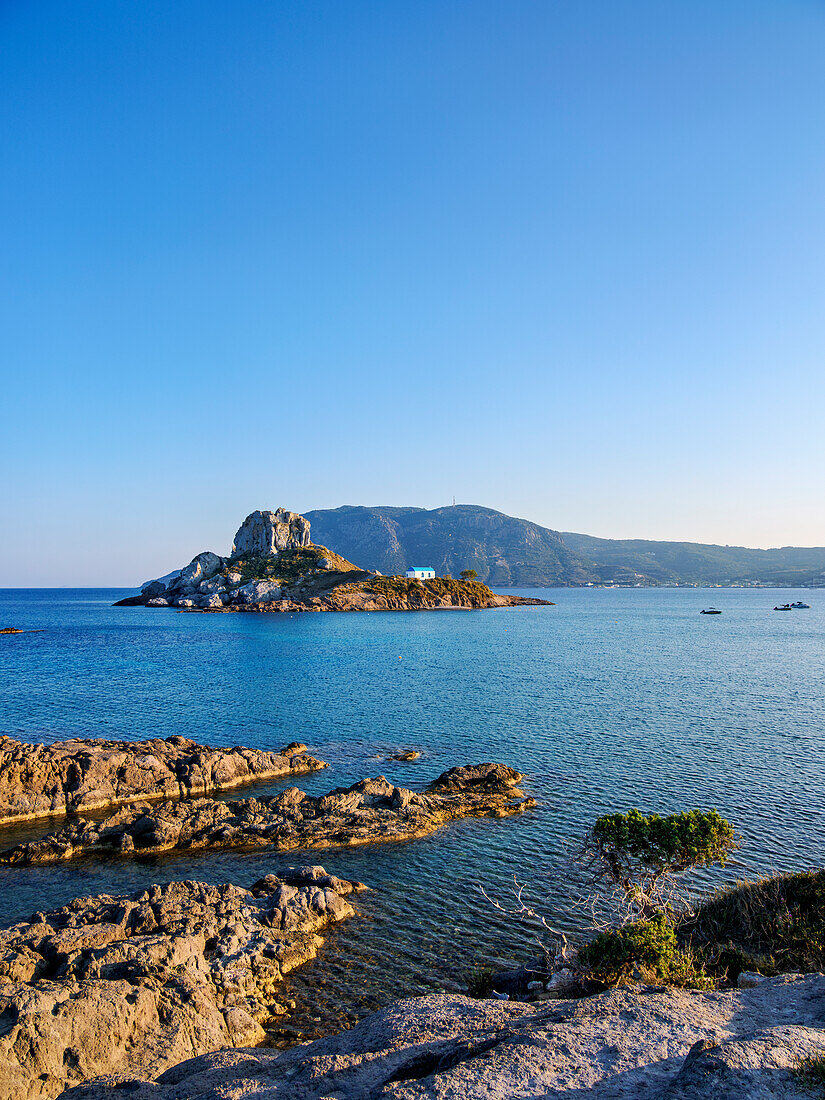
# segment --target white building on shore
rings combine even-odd
[[[406,578],[411,579],[416,579],[422,581],[436,578],[435,570],[429,566],[410,566],[406,572]]]

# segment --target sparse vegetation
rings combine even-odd
[[[734,828],[714,810],[707,811],[693,810],[665,817],[655,814],[645,816],[636,808],[627,813],[604,815],[598,818],[586,839],[585,850],[596,876],[624,894],[629,918],[644,918],[671,905],[674,879],[688,871],[716,863],[724,865],[728,856],[737,846]]]
[[[281,551],[275,556],[252,556],[242,559],[234,559],[231,564],[232,569],[241,573],[241,583],[262,579],[277,581],[287,586],[295,584],[322,568],[320,562],[328,563],[324,568],[335,573],[363,572],[350,562],[322,546],[312,545],[311,546]]]
[[[228,568],[240,574],[240,585],[257,580],[268,580],[283,586],[288,597],[298,600],[334,598],[340,600],[341,609],[346,609],[346,600],[353,595],[383,597],[390,608],[422,608],[435,607],[444,602],[454,606],[475,607],[489,606],[493,594],[487,586],[472,580],[456,580],[450,577],[438,577],[424,582],[398,575],[382,576],[365,571],[323,546],[312,545],[290,550],[282,550],[276,555],[252,555],[234,558]]]
[[[474,968],[470,974],[467,983],[467,995],[474,998],[481,999],[488,998],[492,991],[492,981],[494,974],[493,968],[488,965],[481,965]]]
[[[816,972],[825,970],[825,870],[769,877],[752,883],[743,883],[716,893],[678,923],[677,935],[681,943],[689,943],[704,956],[706,968],[722,980],[734,981],[742,970],[754,970],[767,975],[785,972]]]
[[[603,985],[619,984],[632,976],[664,981],[668,984],[707,989],[715,984],[717,974],[708,972],[708,952],[696,948],[691,936],[678,934],[688,912],[676,889],[675,879],[691,870],[717,863],[724,864],[737,843],[733,826],[715,811],[693,810],[663,817],[634,809],[626,813],[599,816],[586,839],[585,848],[591,870],[619,897],[615,908],[619,925],[603,930],[579,951],[578,963],[586,977]]]
[[[516,883],[516,907],[509,915],[549,934],[555,946],[540,940],[541,949],[557,968],[571,968],[578,973],[582,988],[614,986],[634,979],[699,989],[712,988],[731,973],[718,946],[718,937],[725,924],[725,941],[731,940],[731,914],[741,912],[742,902],[734,905],[728,900],[724,918],[711,916],[711,901],[695,915],[680,895],[675,880],[691,870],[717,863],[724,864],[737,845],[734,827],[714,810],[693,810],[664,817],[635,810],[600,816],[586,836],[582,854],[594,893],[582,902],[592,909],[595,935],[570,957],[566,934],[551,925],[545,915],[523,900],[523,888]],[[786,926],[796,928],[795,942],[803,939],[812,962],[822,950],[822,912],[825,901],[825,889],[821,880],[816,888],[809,887],[809,921],[783,919]],[[813,925],[819,919],[819,940],[814,938]],[[495,901],[494,907],[509,912]],[[748,968],[758,968],[748,959]]]
[[[371,577],[364,585],[370,592],[390,598],[409,600],[416,604],[427,598],[428,594],[437,598],[450,597],[454,603],[483,603],[492,596],[491,590],[481,582],[462,581],[446,577],[439,577],[423,582],[419,580],[398,576],[390,577]]]
[[[466,595],[481,600],[487,599],[493,595],[491,589],[481,582],[468,580],[461,580],[445,577],[438,577],[425,583],[426,587],[435,594],[441,596],[446,595],[457,596]]]
[[[673,923],[668,914],[660,912],[650,917],[599,933],[595,938],[581,948],[578,955],[578,964],[588,978],[605,986],[616,985],[631,979],[643,979],[692,988],[712,988],[715,980],[705,972],[701,957],[689,946],[683,948],[679,945]]]
[[[795,1069],[794,1074],[799,1084],[813,1095],[825,1098],[825,1053],[803,1059]]]
[[[766,878],[754,883],[743,883],[717,892],[695,909],[676,913],[661,911],[649,917],[603,931],[578,951],[579,964],[592,979],[606,986],[623,982],[632,974],[646,971],[671,984],[705,988],[712,984],[733,984],[743,970],[756,971],[768,976],[788,972],[820,972],[825,970],[825,870]]]

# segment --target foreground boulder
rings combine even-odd
[[[802,1059],[825,1055],[825,977],[775,977],[748,991],[716,992],[617,990],[582,1001],[555,1002],[551,1007],[475,1000],[453,995],[434,995],[398,1002],[369,1017],[351,1031],[280,1053],[267,1050],[228,1050],[176,1066],[154,1082],[121,1080],[87,1085],[67,1092],[65,1100],[219,1100],[318,1100],[335,1097],[350,1100],[498,1100],[548,1098],[583,1100],[788,1100],[810,1096],[793,1072]]]
[[[183,797],[230,789],[250,782],[304,774],[327,766],[309,755],[305,745],[294,743],[277,752],[236,747],[220,748],[201,745],[189,739],[178,737],[142,741],[72,740],[49,745],[24,743],[0,736],[0,824],[49,816],[103,809],[148,798]]]
[[[198,882],[169,883],[126,897],[102,896],[78,899],[54,912],[41,913],[0,932],[0,1091],[3,1100],[36,1100],[56,1097],[68,1085],[113,1072],[151,1077],[185,1059],[229,1046],[250,1046],[264,1041],[266,1026],[285,1010],[274,999],[283,975],[314,958],[322,941],[318,931],[354,913],[346,898],[358,885],[330,876],[321,867],[302,867],[278,877],[270,875],[246,889],[229,884],[215,886]]]
[[[294,787],[274,796],[233,801],[198,799],[126,806],[103,820],[80,819],[41,839],[24,843],[0,853],[0,864],[39,864],[72,859],[86,854],[150,855],[175,850],[273,847],[278,850],[313,849],[412,839],[428,834],[449,820],[472,816],[506,816],[536,805],[533,798],[525,798],[517,786],[524,776],[507,766],[492,763],[454,768],[437,778],[422,794],[395,786],[383,777],[368,779],[315,798]]]

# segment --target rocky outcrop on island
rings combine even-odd
[[[276,511],[255,511],[248,516],[236,534],[232,550],[232,557],[239,558],[251,555],[273,555],[285,549],[295,549],[310,545],[310,523],[304,516],[280,508]]]
[[[63,861],[86,855],[111,854],[126,856],[152,855],[175,850],[206,850],[271,848],[279,850],[314,849],[408,840],[426,835],[451,820],[473,816],[508,816],[536,805],[534,799],[524,796],[518,787],[523,775],[496,762],[452,768],[435,780],[421,793],[395,786],[383,777],[365,779],[347,788],[339,788],[320,796],[312,796],[294,787],[269,797],[227,801],[208,799],[193,799],[129,805],[102,820],[76,819],[41,839],[23,843],[0,853],[1,864],[29,865]]]
[[[0,931],[0,1095],[5,1100],[49,1100],[73,1084],[106,1074],[152,1077],[185,1059],[230,1046],[252,1046],[266,1040],[266,1030],[285,1009],[276,999],[282,976],[315,957],[322,941],[319,931],[354,914],[346,897],[361,886],[330,876],[320,867],[301,867],[280,876],[268,875],[248,889],[229,884],[218,886],[200,882],[174,882],[125,897],[102,896],[77,899],[56,911],[35,913],[30,920]]]
[[[65,1100],[169,1100],[245,1100],[320,1100],[336,1096],[350,1100],[504,1100],[542,1097],[599,1100],[801,1100],[812,1095],[799,1071],[807,1059],[825,1056],[825,977],[818,975],[769,978],[753,989],[705,993],[678,989],[624,988],[583,1000],[534,1005],[469,999],[458,995],[433,995],[397,1002],[365,1019],[351,1031],[282,1052],[267,1050],[227,1050],[175,1066],[153,1082],[147,1072],[139,1080],[92,1083],[70,1091]]]
[[[495,594],[485,584],[472,580],[457,580],[447,575],[423,582],[400,576],[387,577],[358,567],[328,548],[311,543],[309,521],[299,514],[282,510],[252,512],[237,531],[230,556],[224,558],[208,550],[197,555],[186,567],[144,584],[139,595],[119,600],[117,606],[173,607],[181,611],[238,612],[261,612],[431,610],[450,608],[476,609],[531,604],[545,604],[549,601]]]
[[[7,737],[0,737],[0,824],[43,817],[93,811],[152,798],[181,798],[234,788],[251,782],[302,775],[327,766],[308,754],[305,744],[294,743],[276,752],[238,747],[225,748],[205,746],[178,735],[168,738],[139,741],[71,740],[48,745],[23,743]]]

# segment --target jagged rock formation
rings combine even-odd
[[[233,544],[232,557],[250,556],[272,556],[285,549],[295,549],[310,545],[310,523],[306,518],[298,514],[279,508],[276,512],[256,510],[249,515],[238,530]]]
[[[306,746],[295,742],[276,753],[239,747],[223,748],[204,746],[182,737],[141,741],[73,740],[46,745],[25,743],[0,736],[0,823],[103,809],[150,798],[180,798],[234,788],[253,781],[303,774],[326,767],[325,763],[308,755]]]
[[[444,773],[421,793],[394,786],[386,778],[368,779],[315,798],[294,787],[272,797],[228,801],[202,799],[130,805],[102,820],[73,819],[59,830],[38,840],[26,842],[0,853],[0,863],[23,865],[63,861],[90,854],[150,855],[177,850],[211,850],[272,847],[278,850],[312,849],[406,840],[426,835],[448,821],[469,816],[506,816],[536,805],[533,798],[525,798],[517,786],[524,776],[505,765],[489,763],[454,768]]]
[[[236,535],[231,558],[222,558],[208,551],[198,555],[186,568],[145,584],[140,595],[118,601],[117,606],[141,605],[203,611],[338,611],[423,610],[458,607],[472,609],[548,602],[494,594],[485,584],[442,576],[423,583],[401,577],[386,577],[361,568],[325,547],[310,543],[310,523],[302,516],[280,509],[276,512],[253,512],[244,522]]]
[[[248,888],[192,882],[169,883],[126,897],[102,896],[78,899],[54,912],[43,912],[0,932],[0,1094],[4,1100],[50,1100],[69,1085],[105,1074],[153,1076],[185,1059],[233,1045],[251,1046],[265,1041],[267,1024],[286,1010],[274,1000],[283,975],[315,957],[323,939],[316,933],[354,913],[346,898],[358,885],[328,875],[321,867],[301,867],[279,878],[271,874]]]
[[[267,1050],[227,1050],[176,1066],[151,1084],[148,1079],[92,1084],[70,1091],[65,1100],[181,1100],[220,1100],[317,1100],[340,1096],[352,1100],[506,1100],[537,1097],[600,1100],[794,1100],[812,1096],[794,1072],[802,1059],[825,1054],[825,977],[814,975],[771,978],[751,990],[720,992],[624,988],[586,999],[539,1006],[470,999],[453,995],[433,995],[397,1002],[367,1018],[353,1030],[279,1053]]]

